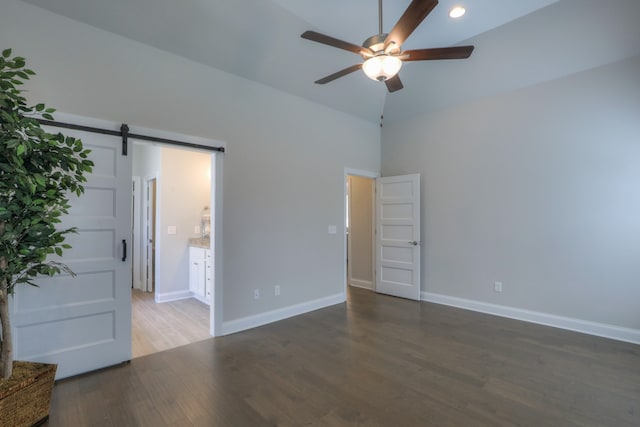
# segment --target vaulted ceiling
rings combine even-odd
[[[482,0],[442,0],[403,45],[404,49],[439,47],[470,43],[476,47],[471,58],[465,60],[412,62],[404,64],[400,73],[404,86],[403,90],[389,94],[384,84],[370,80],[359,71],[324,85],[313,84],[315,80],[361,61],[358,55],[299,38],[302,31],[313,30],[357,44],[378,32],[378,1],[371,0],[22,0],[90,25],[227,72],[374,122],[383,114],[386,121],[400,119],[550,80],[640,54],[640,0]],[[383,9],[383,31],[389,31],[409,4],[410,0],[386,0]],[[449,9],[458,4],[467,8],[467,14],[459,20],[448,18]]]

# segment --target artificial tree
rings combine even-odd
[[[66,235],[75,232],[75,228],[58,229],[63,214],[68,214],[70,196],[83,194],[87,174],[91,172],[93,163],[88,157],[90,151],[84,148],[81,140],[59,134],[50,134],[43,129],[38,118],[53,120],[52,114],[55,110],[42,104],[29,106],[20,86],[35,73],[25,67],[25,58],[12,56],[11,48],[2,52],[0,59],[0,370],[0,381],[11,377],[13,364],[13,347],[9,314],[9,300],[18,284],[27,284],[37,286],[34,280],[38,275],[54,275],[64,272],[73,274],[66,265],[55,260],[62,256],[63,250],[70,248],[65,242]]]

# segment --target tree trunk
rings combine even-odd
[[[4,379],[8,378],[12,375],[13,361],[13,349],[11,328],[9,314],[9,295],[8,293],[6,279],[4,279],[0,285],[0,326],[2,336],[0,342],[0,377]],[[0,268],[6,268],[6,258],[0,258]]]
[[[11,328],[9,316],[9,304],[8,300],[9,296],[7,290],[6,281],[3,282],[0,291],[0,322],[2,334],[1,342],[0,363],[1,374],[0,377],[3,379],[9,378],[12,374],[13,362],[13,350]]]
[[[8,261],[5,255],[0,258],[0,272],[2,272],[2,277],[0,284],[0,371],[0,379],[4,379],[8,378],[12,375],[13,367],[13,348],[12,335],[9,314],[9,301],[8,282],[6,277],[4,277],[4,273],[8,265]],[[0,235],[4,231],[5,223],[0,221]]]

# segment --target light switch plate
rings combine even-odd
[[[175,226],[168,226],[167,230],[167,234],[169,235],[173,235],[177,234],[177,227]]]
[[[336,234],[337,232],[337,226],[335,225],[329,225],[328,228],[328,234]]]

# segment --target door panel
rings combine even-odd
[[[402,176],[377,178],[376,204],[377,208],[376,224],[376,263],[377,267],[376,284],[376,291],[382,293],[420,301],[420,174]]]
[[[131,358],[131,243],[131,168],[130,157],[122,156],[119,140],[115,137],[65,129],[64,134],[82,139],[85,146],[92,150],[90,157],[96,165],[85,186],[85,194],[78,198],[71,196],[69,214],[63,218],[60,228],[77,227],[79,233],[68,235],[67,241],[73,248],[67,250],[61,260],[76,273],[76,278],[66,274],[50,277],[37,278],[38,288],[23,285],[17,289],[11,305],[15,342],[15,359],[58,363],[57,379],[120,363]],[[129,247],[128,257],[124,260],[124,240]],[[49,128],[49,132],[58,132],[56,128]]]
[[[146,228],[145,232],[146,240],[145,278],[145,290],[148,292],[155,292],[155,270],[156,234],[156,200],[157,180],[153,178],[147,181],[145,209],[146,209],[146,214],[145,220]]]

